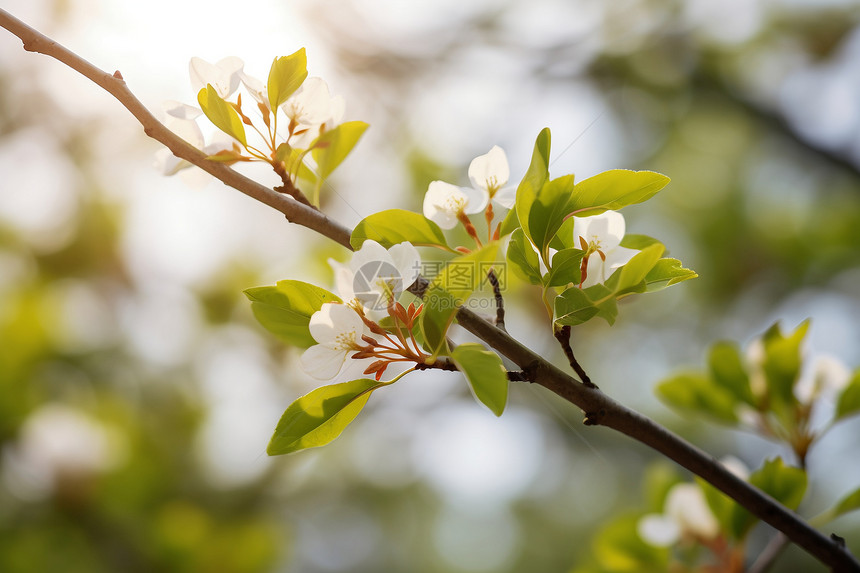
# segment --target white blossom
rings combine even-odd
[[[371,315],[383,311],[405,291],[419,277],[421,261],[416,248],[409,242],[400,243],[386,249],[376,241],[366,240],[346,265],[329,260],[335,272],[336,289],[343,300],[360,307]]]
[[[661,547],[669,546],[685,538],[693,538],[701,540],[715,539],[719,534],[719,524],[709,507],[702,491],[696,484],[682,483],[674,486],[668,493],[662,514],[649,514],[640,519],[637,525],[637,531],[643,540],[653,545]]]
[[[290,146],[297,148],[307,149],[320,134],[333,127],[342,120],[345,108],[345,103],[342,96],[331,96],[327,83],[319,77],[312,77],[306,79],[300,88],[283,103],[281,107],[290,122],[296,124],[289,142]]]
[[[585,249],[588,260],[584,279],[582,284],[583,288],[604,282],[619,268],[631,260],[639,251],[619,246],[625,232],[625,222],[622,214],[614,211],[607,211],[601,214],[588,217],[574,217],[573,234],[575,247]]]
[[[23,494],[35,497],[42,497],[58,487],[65,478],[78,478],[95,475],[115,469],[124,459],[126,445],[118,431],[77,409],[58,403],[49,403],[42,406],[28,417],[21,428],[17,440],[4,450],[3,476],[6,483]]]
[[[438,224],[442,229],[451,229],[457,225],[459,216],[481,213],[486,207],[488,200],[488,195],[480,190],[469,188],[463,188],[441,181],[432,181],[429,186],[424,198],[423,211],[424,216]]]
[[[189,64],[189,71],[192,88],[195,94],[208,85],[210,83],[221,98],[227,98],[237,90],[241,81],[240,77],[245,63],[239,57],[231,56],[212,64],[198,57],[192,57]]]
[[[831,400],[848,385],[851,379],[851,373],[848,367],[836,357],[828,355],[819,355],[813,360],[811,368],[804,372],[794,387],[795,397],[802,403],[810,404],[819,399],[826,399]]]
[[[346,360],[354,355],[366,343],[362,341],[362,336],[371,334],[364,322],[355,309],[347,305],[338,303],[325,303],[318,312],[312,315],[309,324],[310,334],[318,344],[310,347],[301,355],[301,365],[306,372],[317,379],[330,380],[339,374]]]
[[[473,188],[486,193],[488,199],[505,209],[509,209],[513,207],[515,200],[515,187],[504,187],[508,182],[510,175],[509,165],[504,151],[499,146],[494,146],[488,153],[477,157],[470,164],[468,172]]]
[[[209,143],[206,143],[202,130],[196,120],[203,112],[195,107],[172,101],[165,101],[163,105],[165,113],[164,125],[191,145],[209,155],[213,155],[221,151],[232,147],[233,139],[219,131],[214,133]],[[177,157],[166,147],[155,152],[155,167],[164,175],[173,175],[188,167],[193,165],[187,161]],[[196,169],[200,173],[206,173]]]

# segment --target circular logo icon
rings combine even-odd
[[[361,266],[354,275],[353,284],[353,291],[356,297],[363,306],[370,310],[387,310],[391,297],[402,292],[404,287],[402,278],[397,268],[393,265],[384,261],[372,261]]]

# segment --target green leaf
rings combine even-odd
[[[803,361],[801,347],[809,326],[809,322],[805,321],[789,336],[783,335],[778,324],[774,324],[763,336],[763,341],[765,349],[765,358],[763,366],[766,377],[769,395],[778,402],[775,406],[779,406],[785,412],[792,411],[797,401],[793,391],[794,385],[798,381]]]
[[[657,263],[664,249],[661,244],[653,244],[637,254],[628,262],[608,278],[605,285],[617,295],[636,292],[644,292],[646,286],[644,282],[647,275]]]
[[[659,241],[649,236],[638,234],[625,234],[620,243],[620,246],[637,250],[643,250],[653,245],[660,245],[664,247],[664,250],[661,255],[665,254],[665,246]]]
[[[508,211],[499,228],[499,237],[501,238],[506,236],[521,227],[517,215],[515,207]]]
[[[267,448],[267,453],[272,456],[296,452],[304,449],[322,446],[337,438],[351,421],[357,416],[368,400],[373,391],[388,384],[369,379],[360,379],[349,382],[320,387],[294,401],[286,410],[280,419]]]
[[[549,128],[543,128],[539,134],[536,140],[530,164],[517,190],[517,196],[519,196],[520,188],[526,185],[535,192],[543,187],[544,183],[549,179],[549,170],[548,172],[551,143],[551,134]]]
[[[296,52],[288,56],[276,58],[271,66],[267,84],[268,97],[272,110],[276,112],[279,106],[283,104],[302,84],[308,76],[306,50],[302,48]]]
[[[664,572],[669,570],[669,563],[670,553],[668,548],[658,548],[647,543],[638,535],[638,524],[643,514],[636,513],[621,516],[611,521],[600,530],[593,544],[593,555],[600,565],[600,570],[605,572],[646,573]]]
[[[526,239],[522,229],[517,228],[513,233],[507,249],[507,260],[516,274],[525,280],[535,285],[543,284],[538,255],[534,250],[530,242]]]
[[[581,264],[585,251],[575,248],[567,248],[559,251],[553,256],[550,270],[546,280],[547,286],[552,287],[565,287],[569,284],[578,285],[581,281]]]
[[[517,189],[515,206],[516,218],[527,236],[539,249],[543,249],[543,244],[535,239],[535,231],[539,236],[547,233],[545,228],[532,229],[533,224],[530,213],[533,205],[549,179],[549,173],[548,169],[551,144],[551,136],[549,128],[544,128],[539,134],[536,140],[530,165]],[[538,206],[538,211],[535,216],[535,223],[540,227],[546,227],[546,221],[541,221],[546,217],[545,206]],[[558,184],[551,191],[559,191]],[[504,223],[513,217],[510,213]],[[543,198],[545,203],[549,200],[548,196]],[[504,230],[511,226],[506,224]]]
[[[749,405],[755,407],[756,402],[751,390],[749,378],[739,349],[736,344],[728,342],[721,342],[716,344],[711,348],[708,361],[711,377],[714,383],[730,392],[736,399]]]
[[[735,411],[737,400],[734,395],[724,388],[716,385],[707,377],[697,373],[686,373],[677,375],[659,384],[656,388],[656,395],[669,406],[694,415],[705,414],[721,422],[732,424],[736,423],[738,419]]]
[[[601,173],[577,183],[574,192],[569,212],[581,217],[596,215],[608,210],[618,210],[628,205],[640,203],[650,198],[669,183],[670,179],[664,175],[650,171],[636,171],[617,169]]]
[[[539,190],[533,192],[530,185],[526,185],[518,192],[516,206],[518,217],[524,231],[541,253],[546,253],[551,241],[555,236],[570,211],[568,207],[574,188],[574,175],[567,175],[546,182]]]
[[[456,347],[452,352],[451,356],[468,381],[476,399],[485,405],[497,416],[501,416],[506,405],[508,390],[507,372],[500,357],[494,352],[486,350],[480,343],[465,343]]]
[[[316,139],[312,145],[312,155],[317,164],[320,178],[325,179],[338,167],[355,146],[361,136],[369,126],[367,123],[359,121],[349,121],[341,124],[325,132]]]
[[[312,183],[316,183],[318,179],[316,175],[303,161],[306,152],[302,150],[291,147],[287,142],[283,142],[277,147],[274,160],[283,162],[286,170],[292,174],[296,174],[299,178]]]
[[[416,246],[441,246],[447,249],[451,250],[440,227],[434,222],[417,213],[399,209],[391,209],[370,215],[364,219],[355,227],[350,240],[352,247],[357,250],[367,240],[374,240],[386,248],[402,242],[407,241]]]
[[[550,247],[559,251],[561,250],[573,248],[579,249],[581,246],[573,235],[573,229],[575,222],[574,217],[568,217],[559,228],[555,236],[550,243]],[[622,240],[622,246],[624,246]]]
[[[736,502],[708,482],[697,476],[695,478],[696,483],[702,491],[708,506],[720,525],[720,530],[735,539],[739,539],[739,534],[736,534],[734,521],[735,515]]]
[[[497,262],[499,242],[495,241],[471,253],[451,259],[429,286],[424,297],[425,305],[420,318],[421,331],[427,345],[427,349],[434,356],[444,351],[446,344],[445,337],[458,309],[485,281],[486,274]]]
[[[236,111],[230,104],[220,97],[210,83],[199,91],[198,100],[202,110],[208,119],[220,130],[239,141],[247,148],[247,144],[244,127],[241,119]]]
[[[283,280],[272,286],[250,288],[244,291],[249,300],[255,317],[265,328],[289,344],[305,348],[317,344],[308,331],[309,318],[321,308],[324,303],[341,302],[340,298],[326,290],[311,284],[294,280]]]
[[[832,517],[834,518],[849,512],[860,509],[860,488],[858,488],[840,500],[834,507]]]
[[[231,165],[237,162],[244,162],[251,161],[251,157],[244,156],[236,149],[223,149],[212,155],[207,156],[205,159]]]
[[[655,292],[676,284],[680,282],[698,277],[696,272],[683,267],[681,261],[671,258],[663,258],[658,261],[645,278],[645,292]]]
[[[849,383],[842,391],[838,397],[835,415],[836,420],[853,415],[860,412],[860,368],[854,372],[853,377]]]
[[[780,457],[766,461],[764,465],[750,476],[749,483],[763,491],[790,509],[795,511],[803,499],[807,486],[807,475],[802,469],[785,465]],[[732,518],[732,533],[736,539],[743,539],[757,522],[758,519],[738,504],[735,503]]]
[[[617,307],[614,293],[603,284],[597,284],[582,290],[576,286],[569,288],[556,297],[554,305],[555,322],[560,325],[567,325],[574,326],[585,322],[596,316],[603,318],[611,325],[617,316]]]

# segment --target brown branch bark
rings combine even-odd
[[[461,308],[456,315],[459,324],[515,363],[529,376],[522,376],[552,391],[583,410],[585,425],[602,425],[620,432],[654,449],[707,481],[731,497],[759,518],[781,531],[792,541],[837,572],[860,572],[860,565],[845,548],[814,529],[796,514],[730,472],[714,458],[651,420],[611,399],[596,388],[590,387],[571,377],[497,327],[465,308]],[[350,249],[350,230],[330,219],[320,212],[263,186],[239,174],[227,166],[206,160],[204,154],[174,134],[156,119],[129,90],[119,73],[112,75],[104,72],[22,22],[0,8],[0,25],[21,39],[25,50],[48,55],[76,70],[113,95],[142,125],[146,134],[164,144],[176,155],[196,165],[237,190],[280,211],[292,222],[306,227]]]

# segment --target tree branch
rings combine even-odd
[[[787,508],[730,472],[715,459],[646,417],[625,407],[599,391],[574,379],[498,328],[467,309],[461,308],[456,315],[459,324],[518,365],[526,374],[522,377],[541,385],[582,409],[585,414],[584,424],[606,426],[629,436],[663,454],[724,492],[758,517],[784,533],[791,540],[837,572],[860,572],[860,565],[843,546],[824,536]],[[192,163],[239,191],[280,211],[292,222],[306,227],[350,249],[350,230],[315,210],[244,177],[229,167],[206,159],[204,154],[177,136],[157,120],[130,91],[119,73],[112,75],[104,72],[20,21],[0,8],[0,25],[21,39],[25,50],[44,54],[56,59],[82,74],[107,91],[129,110],[144,128],[145,133],[168,147],[175,155]]]

